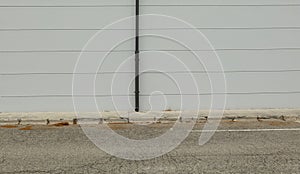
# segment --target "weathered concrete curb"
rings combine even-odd
[[[9,113],[0,113],[0,124],[11,123],[17,123],[22,124],[26,123],[35,124],[46,124],[50,122],[53,123],[61,121],[65,121],[72,122],[77,121],[91,122],[95,123],[96,122],[146,122],[169,121],[173,121],[180,120],[180,111],[163,111],[161,112],[142,113],[128,112],[106,112],[100,113],[102,116],[102,120],[99,113],[83,113],[83,117],[74,115],[76,113],[68,112],[43,112]],[[300,109],[251,109],[249,110],[225,110],[222,119],[241,120],[250,119],[280,119],[286,121],[300,121]],[[191,116],[189,119],[207,120],[209,112],[204,110],[198,112],[194,111],[189,112]]]

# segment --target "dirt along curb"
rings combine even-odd
[[[190,111],[191,117],[186,118],[186,120],[182,120],[181,113],[180,111],[166,111],[146,113],[124,112],[113,112],[91,113],[83,113],[84,116],[78,116],[73,112],[43,112],[9,113],[0,113],[0,125],[7,124],[45,124],[47,125],[52,124],[63,123],[63,122],[71,124],[98,123],[118,123],[141,122],[157,122],[184,121],[191,119],[205,120],[209,119],[208,117],[209,111],[203,110],[198,112],[194,111]],[[225,120],[239,121],[253,119],[261,120],[266,119],[276,119],[286,121],[300,122],[300,109],[251,109],[247,110],[225,110],[222,119]]]

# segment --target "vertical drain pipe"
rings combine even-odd
[[[140,108],[139,107],[139,99],[140,95],[139,86],[139,52],[140,54],[139,45],[139,5],[139,0],[136,0],[136,6],[135,11],[136,9],[135,20],[135,111],[138,112],[139,112]]]

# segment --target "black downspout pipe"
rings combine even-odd
[[[140,54],[139,45],[139,5],[139,0],[136,0],[136,6],[135,23],[135,111],[138,112],[139,112],[140,108],[139,107],[139,97],[140,93],[139,88],[139,52]]]

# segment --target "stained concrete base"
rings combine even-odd
[[[209,111],[205,110],[200,111],[167,111],[145,112],[140,112],[140,113],[124,111],[120,112],[110,112],[92,113],[88,113],[88,112],[75,114],[74,112],[33,112],[11,113],[0,113],[0,124],[11,123],[19,123],[42,124],[46,124],[48,120],[53,123],[53,122],[66,121],[71,122],[76,118],[79,122],[86,123],[116,122],[146,122],[169,121],[174,121],[182,119],[186,120],[190,119],[194,120],[196,119],[203,120],[215,118],[210,116],[209,115]],[[278,119],[299,122],[300,120],[300,109],[250,109],[248,110],[225,110],[222,119],[230,119],[234,121],[238,120],[251,119]]]

